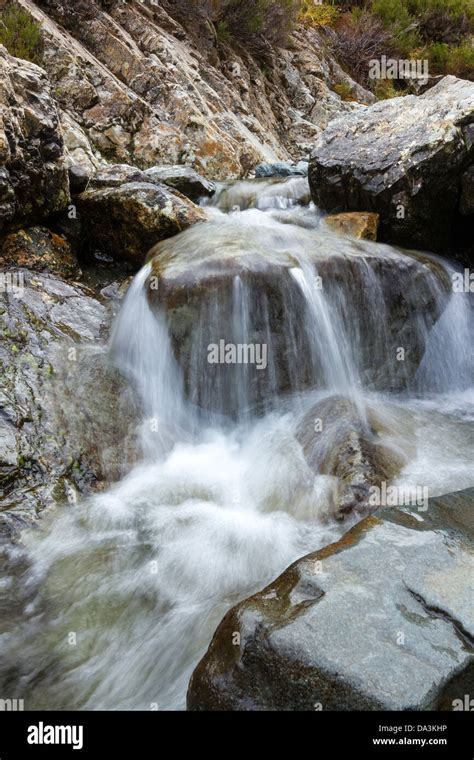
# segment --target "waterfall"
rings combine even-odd
[[[186,407],[183,393],[181,372],[173,356],[165,315],[161,313],[154,313],[150,308],[146,293],[146,283],[150,273],[150,266],[146,265],[138,273],[127,291],[122,308],[114,324],[110,342],[110,355],[114,364],[137,391],[142,403],[143,413],[142,438],[144,450],[152,457],[164,444],[171,430],[186,428]]]
[[[249,316],[248,291],[244,286],[240,276],[236,275],[233,281],[233,293],[232,334],[233,343],[237,345],[247,343],[249,332]],[[235,391],[238,409],[244,413],[250,407],[249,388],[249,369],[248,364],[242,364],[242,377],[238,376],[234,372]]]
[[[416,382],[421,391],[446,392],[462,391],[471,387],[474,375],[474,334],[472,328],[473,323],[472,300],[469,293],[453,293],[444,312],[430,334],[427,343],[426,350],[417,373]]]
[[[317,279],[318,275],[303,262],[300,268],[291,269],[291,273],[301,289],[308,307],[308,317],[305,322],[314,368],[321,366],[323,371],[323,380],[325,387],[347,394],[358,385],[357,371],[352,360],[351,351],[344,329],[339,316],[328,301],[319,287]]]
[[[309,200],[305,179],[223,184],[209,206],[210,220],[158,245],[154,256],[134,278],[112,330],[110,360],[141,399],[144,457],[120,482],[45,522],[40,529],[26,534],[5,588],[22,603],[0,640],[2,693],[25,699],[29,709],[183,709],[188,680],[225,612],[238,601],[262,588],[298,557],[338,539],[358,517],[350,514],[344,524],[333,519],[340,492],[352,494],[358,478],[345,482],[345,470],[318,465],[341,446],[347,470],[357,466],[356,441],[396,453],[398,485],[429,486],[430,496],[473,486],[472,315],[468,294],[449,293],[452,267],[443,260],[364,241],[354,241],[327,230]],[[318,433],[318,409],[336,410]],[[26,569],[20,575],[13,570],[19,554]],[[76,634],[75,646],[67,644],[70,631]],[[228,364],[221,346],[230,345]],[[214,349],[220,361],[209,361]]]

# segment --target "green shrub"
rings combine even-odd
[[[161,0],[163,7],[191,33],[197,29],[205,27],[210,22],[214,24],[218,41],[225,42],[236,40],[252,52],[263,52],[271,45],[284,44],[297,19],[302,0]]]
[[[432,9],[428,12],[420,19],[419,32],[422,39],[426,42],[444,42],[451,45],[459,44],[472,30],[472,23],[467,14],[455,15],[450,15],[446,8],[437,7]]]
[[[474,3],[470,0],[405,0],[408,9],[411,15],[415,17],[422,17],[434,11],[439,10],[443,11],[451,18],[459,19],[463,16],[467,16],[471,23],[474,22]]]
[[[426,53],[429,58],[430,67],[433,73],[440,73],[446,70],[449,57],[449,46],[445,43],[437,42],[426,48]]]
[[[396,88],[394,81],[389,79],[382,79],[376,80],[373,87],[373,91],[378,100],[383,100],[388,99],[399,96],[403,94],[400,90]]]
[[[216,29],[217,39],[221,42],[228,42],[232,36],[229,31],[227,22],[225,20],[221,20],[216,23]]]
[[[373,0],[370,6],[371,10],[382,22],[385,28],[390,31],[393,38],[402,57],[409,56],[410,52],[414,49],[421,46],[422,42],[419,34],[418,23],[416,19],[410,15],[406,2],[406,0]]]
[[[27,11],[15,6],[9,6],[3,11],[0,22],[0,44],[4,45],[12,56],[24,59],[34,63],[41,63],[43,48],[43,41],[40,27]]]
[[[229,36],[241,42],[252,52],[262,52],[269,44],[274,45],[284,44],[295,23],[301,4],[300,0],[220,0],[215,11],[217,24],[225,23]]]
[[[372,0],[370,7],[371,11],[380,17],[385,26],[394,29],[402,29],[409,26],[413,19],[408,10],[405,0]]]
[[[365,87],[373,87],[374,83],[369,78],[370,61],[379,58],[383,55],[398,57],[399,52],[394,43],[393,35],[384,25],[380,18],[366,11],[362,12],[357,11],[344,14],[335,28],[336,34],[332,42],[333,52],[341,65],[353,78]]]
[[[474,29],[474,0],[373,0],[370,4],[370,10],[380,18],[386,27],[390,29],[397,40],[402,52],[408,54],[421,45],[433,42],[443,42],[453,45],[459,45]]]
[[[461,78],[474,80],[474,46],[472,40],[466,40],[458,46],[451,48],[446,73],[453,74]]]
[[[360,83],[371,88],[380,98],[399,93],[404,86],[403,80],[389,85],[376,81],[370,81],[368,77],[368,59],[379,59],[383,55],[398,59],[428,59],[430,74],[451,74],[470,79],[474,78],[473,56],[474,12],[474,0],[366,0],[363,9],[353,6],[349,13],[344,13],[335,27],[337,36],[334,46],[334,51],[342,66]]]
[[[450,46],[445,43],[433,43],[424,50],[425,54],[429,61],[430,70],[432,74],[451,74],[463,78],[474,80],[474,47],[471,41],[467,40],[456,46]]]

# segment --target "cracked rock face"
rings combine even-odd
[[[69,183],[57,108],[51,94],[51,85],[44,71],[36,65],[8,55],[4,47],[0,46],[0,234],[15,224],[40,219],[65,208],[69,201]]]
[[[107,364],[105,350],[100,348],[107,335],[112,314],[106,303],[84,287],[64,281],[52,275],[19,269],[6,274],[10,278],[0,294],[1,335],[0,358],[1,389],[0,396],[0,538],[15,539],[22,528],[33,523],[40,512],[56,504],[66,503],[78,492],[86,492],[120,476],[120,467],[126,460],[122,446],[132,443],[126,436],[132,429],[129,409],[119,401],[119,380]],[[87,348],[92,342],[95,349]]]
[[[43,64],[54,85],[56,96],[68,127],[68,140],[80,163],[95,164],[95,152],[108,161],[135,164],[141,166],[187,164],[210,179],[239,178],[260,162],[306,156],[320,132],[335,116],[351,111],[355,105],[342,101],[333,89],[335,84],[346,83],[360,101],[369,102],[374,98],[349,78],[325,51],[323,41],[314,30],[298,29],[292,36],[290,47],[270,51],[266,68],[243,47],[218,41],[215,29],[209,23],[205,29],[185,28],[174,16],[173,2],[167,5],[150,0],[131,3],[114,0],[106,4],[95,0],[17,0],[42,26],[45,50]],[[93,149],[83,146],[82,132]]]
[[[309,178],[315,204],[328,211],[371,211],[380,213],[380,240],[417,248],[424,248],[442,253],[472,243],[472,205],[469,201],[469,174],[466,169],[474,163],[474,83],[448,76],[421,96],[407,96],[383,101],[335,120],[322,134],[315,147],[310,161]]]
[[[427,512],[393,508],[362,521],[339,541],[296,562],[264,590],[232,609],[219,626],[208,650],[192,676],[188,693],[189,710],[453,710],[453,702],[474,688],[474,622],[472,600],[474,490],[469,490],[429,500]]]

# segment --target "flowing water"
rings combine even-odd
[[[403,453],[407,463],[394,481],[398,486],[427,486],[431,496],[473,486],[474,414],[472,315],[469,296],[446,291],[453,270],[448,263],[375,244],[355,244],[326,230],[316,209],[310,203],[305,179],[223,184],[208,209],[211,220],[165,243],[179,264],[186,250],[230,251],[238,265],[222,286],[218,282],[201,303],[185,358],[177,349],[160,282],[152,304],[147,287],[153,272],[151,261],[136,275],[115,323],[109,347],[110,361],[141,397],[141,458],[122,479],[107,491],[44,519],[40,530],[24,533],[24,546],[10,549],[10,566],[1,586],[12,616],[0,627],[0,693],[25,700],[26,709],[184,709],[188,680],[226,610],[262,587],[297,558],[337,539],[358,517],[339,522],[333,518],[334,478],[311,469],[304,455],[298,432],[305,417],[318,401],[336,395],[351,400],[364,427],[374,411],[383,422],[385,443]],[[261,371],[247,362],[215,373],[204,352],[210,337],[248,344],[257,337],[268,349],[268,365]],[[393,361],[393,351],[406,341],[423,348],[421,360],[409,370]],[[266,276],[277,267],[277,282],[270,298],[262,285],[261,262]],[[401,336],[389,321],[399,319],[400,303],[404,304]],[[437,319],[426,319],[428,307],[435,310]]]

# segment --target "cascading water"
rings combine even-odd
[[[142,439],[144,451],[152,458],[156,458],[157,453],[166,446],[171,430],[185,427],[186,411],[183,392],[181,375],[173,355],[167,328],[165,316],[161,313],[153,314],[147,301],[143,296],[145,283],[150,273],[150,267],[146,264],[134,279],[125,297],[123,307],[116,320],[112,331],[110,350],[111,359],[137,391],[141,399],[143,412]],[[155,421],[153,425],[147,423],[151,420]]]
[[[474,411],[472,363],[472,316],[467,295],[448,293],[452,268],[442,261],[375,244],[353,242],[326,231],[315,208],[297,204],[308,200],[305,180],[222,185],[210,209],[210,221],[160,245],[157,255],[136,275],[114,326],[110,349],[111,361],[141,396],[143,457],[123,479],[105,492],[44,520],[42,530],[25,535],[25,549],[12,549],[4,593],[16,602],[12,625],[0,631],[1,692],[24,699],[28,709],[183,709],[188,679],[226,610],[270,581],[297,558],[338,538],[348,526],[333,521],[331,503],[336,477],[310,467],[300,433],[316,405],[337,396],[353,404],[362,429],[372,436],[373,418],[379,419],[381,441],[406,455],[406,464],[396,477],[397,484],[428,486],[432,495],[472,486]],[[262,370],[251,363],[210,365],[207,346],[222,339],[228,344],[266,344],[268,361]],[[409,348],[403,360],[396,352]]]
[[[323,291],[319,287],[318,276],[303,260],[300,267],[292,269],[291,273],[301,289],[308,307],[309,317],[305,323],[305,327],[308,331],[310,348],[313,354],[312,361],[315,368],[322,365],[324,374],[322,380],[325,387],[347,394],[352,392],[358,387],[359,381],[351,353],[351,348],[338,314],[327,301]]]
[[[466,390],[471,386],[474,375],[474,342],[472,328],[472,307],[470,293],[453,293],[444,312],[431,332],[424,355],[421,361],[416,377],[416,382],[421,391],[431,391],[449,393]],[[447,265],[448,270],[452,276],[455,270]]]

